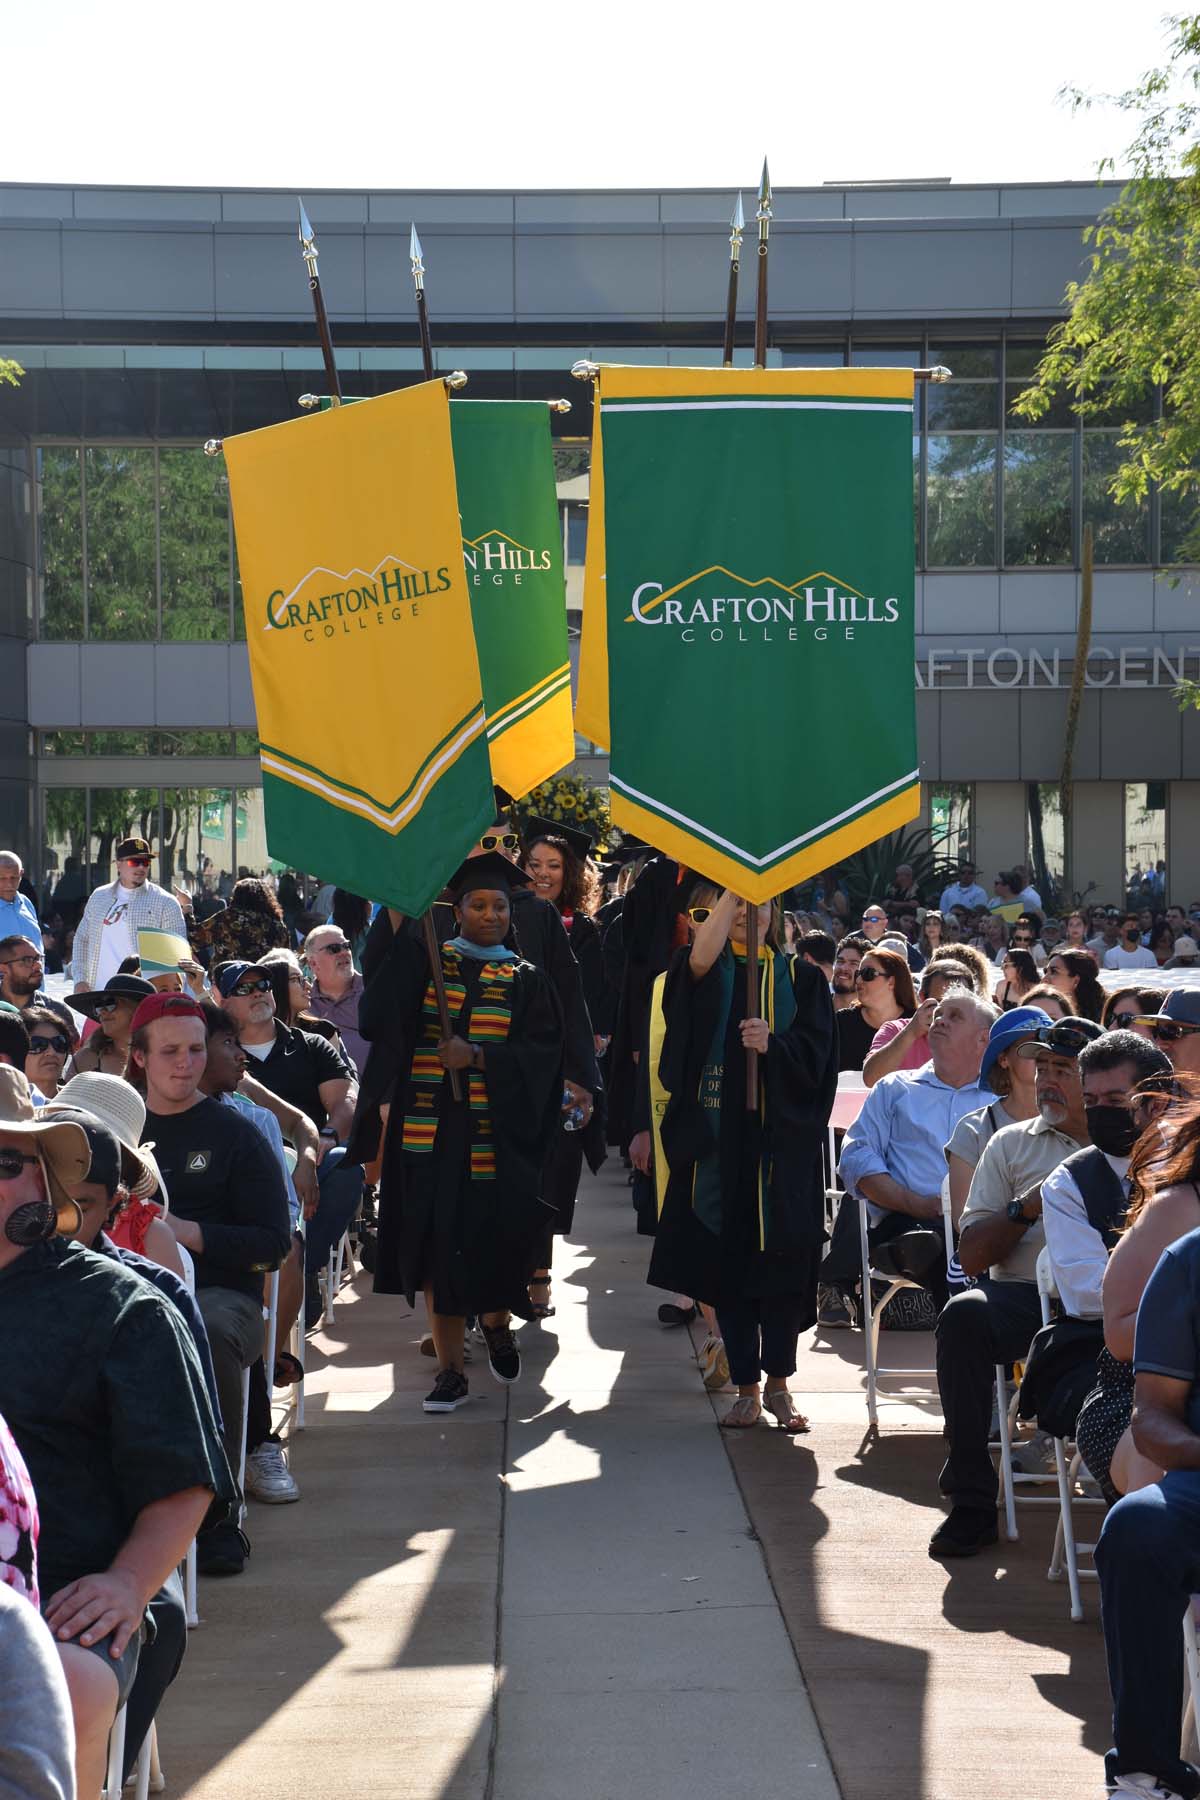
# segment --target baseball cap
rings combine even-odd
[[[1171,989],[1157,1017],[1172,1019],[1181,1023],[1200,1025],[1200,987],[1179,987]]]
[[[269,970],[260,963],[256,963],[245,960],[233,960],[220,965],[215,974],[215,985],[221,998],[229,998],[248,972],[260,973],[269,976]]]
[[[117,861],[135,857],[143,857],[150,858],[152,854],[151,847],[147,840],[141,837],[129,837],[122,840],[117,844],[114,855]]]
[[[1104,1035],[1104,1028],[1097,1022],[1078,1017],[1068,1016],[1039,1028],[1035,1037],[1021,1045],[1015,1053],[1022,1058],[1034,1057],[1044,1048],[1055,1055],[1074,1057],[1089,1043]]]
[[[152,992],[150,996],[141,1001],[133,1016],[130,1029],[135,1032],[166,1016],[177,1017],[195,1017],[204,1023],[204,1014],[197,1002],[185,994]]]
[[[984,1084],[1000,1055],[1022,1039],[1038,1032],[1053,1023],[1049,1015],[1040,1008],[1032,1006],[1014,1008],[1004,1014],[992,1025],[981,1063],[979,1081]]]
[[[1174,940],[1173,952],[1174,956],[1195,956],[1200,954],[1200,947],[1195,939],[1187,934],[1182,934]]]

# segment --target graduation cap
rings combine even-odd
[[[594,833],[580,827],[538,818],[531,818],[526,821],[522,836],[526,854],[535,841],[541,838],[558,838],[564,841],[580,861],[585,861],[592,853],[594,845]]]
[[[530,879],[521,868],[497,851],[491,851],[466,859],[446,882],[446,892],[457,904],[466,892],[482,888],[508,892],[530,886]]]

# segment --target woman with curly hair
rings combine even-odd
[[[1095,958],[1086,950],[1056,949],[1048,959],[1044,972],[1044,980],[1063,994],[1070,1007],[1072,1016],[1100,1022],[1105,1002],[1104,989],[1099,981]]]
[[[602,898],[602,882],[588,859],[593,843],[586,831],[545,820],[529,820],[526,826],[524,865],[535,896],[552,903],[559,912],[577,962],[598,1055],[607,1047],[614,1025],[615,999],[607,977],[600,933],[593,916]],[[554,1235],[566,1235],[571,1229],[585,1146],[583,1132],[563,1127],[552,1140],[544,1172],[543,1197],[555,1210],[542,1235],[537,1262],[529,1282],[529,1296],[534,1318],[550,1318],[555,1310],[549,1299]]]
[[[930,964],[946,960],[965,967],[970,971],[972,984],[978,997],[989,1001],[995,977],[994,967],[979,949],[965,942],[954,942],[934,949],[929,959]]]
[[[196,922],[190,900],[181,894],[179,898],[193,949],[207,954],[211,966],[227,961],[242,960],[257,963],[268,950],[290,948],[290,937],[279,902],[264,880],[245,876],[235,883],[227,907],[202,923]]]

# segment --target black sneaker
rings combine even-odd
[[[817,1304],[818,1308],[817,1325],[825,1329],[849,1329],[857,1326],[856,1311],[850,1298],[841,1290],[836,1287],[822,1284],[818,1289]]]
[[[237,1525],[231,1521],[215,1525],[197,1534],[197,1574],[207,1576],[228,1576],[242,1573],[250,1550],[249,1540]]]
[[[930,1540],[929,1555],[934,1558],[967,1557],[977,1554],[981,1549],[998,1542],[998,1534],[995,1508],[984,1508],[956,1505]]]
[[[487,1348],[490,1367],[494,1378],[503,1385],[511,1385],[519,1379],[521,1372],[521,1358],[514,1334],[509,1326],[489,1327],[480,1322],[479,1327]]]
[[[455,1410],[469,1399],[468,1383],[464,1375],[452,1368],[439,1371],[433,1388],[423,1402],[423,1410],[428,1413],[448,1413]]]

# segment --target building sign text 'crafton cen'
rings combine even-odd
[[[930,649],[914,663],[915,686],[919,690],[951,688],[1052,689],[1069,687],[1072,673],[1071,653],[1004,646],[990,650],[980,647]],[[1175,688],[1186,679],[1200,679],[1200,645],[1186,645],[1171,651],[1143,645],[1114,648],[1097,645],[1090,648],[1084,680],[1088,688]]]

